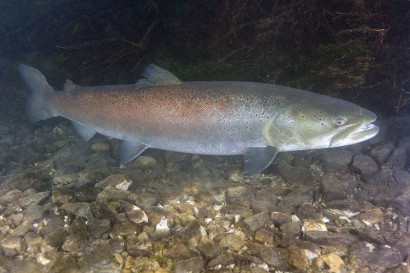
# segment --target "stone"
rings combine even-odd
[[[283,246],[286,246],[292,244],[296,238],[300,236],[301,232],[301,222],[287,222],[289,223],[282,224],[280,227],[280,229],[283,233],[282,237],[282,241],[279,243]]]
[[[170,264],[166,258],[150,257],[128,257],[125,264],[125,270],[127,270],[123,272],[170,272],[171,268]]]
[[[15,190],[11,190],[1,196],[0,197],[0,204],[3,205],[7,205],[13,202],[14,201],[18,200],[19,198],[23,197],[23,192],[17,189],[13,189]]]
[[[259,213],[251,216],[243,220],[243,223],[244,229],[249,231],[253,233],[258,229],[265,226],[269,220],[269,216],[268,212],[264,211],[264,212]]]
[[[295,268],[299,270],[303,270],[307,268],[310,264],[310,257],[308,257],[306,250],[300,248],[295,245],[291,245],[287,250],[288,250],[288,258],[289,264],[295,267]]]
[[[183,242],[175,241],[171,246],[171,247],[165,249],[164,248],[162,252],[164,256],[170,258],[174,260],[183,260],[191,258],[195,253],[195,252],[189,249]]]
[[[333,233],[326,231],[309,231],[305,232],[305,239],[316,244],[324,246],[330,246],[334,247],[339,248],[343,251],[350,245],[355,242],[359,240],[358,239],[357,237],[351,234],[347,233]]]
[[[294,166],[286,164],[279,164],[278,166],[278,170],[283,179],[290,184],[302,184],[313,180],[313,176],[310,170],[309,169],[298,166]]]
[[[395,147],[393,143],[390,142],[385,144],[379,145],[373,148],[370,152],[371,154],[376,160],[380,165],[384,164],[384,163],[388,157],[392,152]]]
[[[322,163],[324,171],[328,172],[332,172],[344,169],[346,169],[351,162],[353,157],[353,156],[352,152],[344,148],[342,149],[335,148],[337,149],[327,149],[322,152]]]
[[[97,200],[100,202],[109,202],[121,200],[127,200],[128,197],[131,193],[129,191],[125,191],[121,189],[115,188],[117,187],[107,186],[104,190],[97,195]]]
[[[90,221],[93,217],[92,210],[91,212],[90,204],[86,202],[77,202],[75,203],[66,203],[62,205],[59,209],[66,214],[71,216],[78,217],[82,217]]]
[[[30,231],[34,231],[35,230],[33,226],[34,222],[35,221],[29,220],[24,220],[24,217],[22,223],[13,230],[13,234],[17,236],[25,236],[23,235]]]
[[[121,207],[124,209],[127,216],[130,221],[137,224],[141,224],[148,223],[148,217],[144,211],[145,210],[143,210],[137,206],[131,204],[127,202],[121,202]]]
[[[349,259],[351,264],[355,265],[355,267],[369,267],[372,272],[385,272],[385,268],[392,268],[397,266],[402,263],[404,257],[403,256],[398,249],[385,245],[378,246],[364,241],[363,241],[352,244],[349,249]]]
[[[58,173],[54,174],[52,178],[54,188],[55,187],[66,187],[71,186],[76,184],[80,176],[76,173],[66,173],[56,172]]]
[[[94,218],[90,220],[89,220],[87,224],[88,230],[90,237],[95,238],[100,238],[105,234],[109,235],[107,234],[109,233],[111,228],[111,224],[109,219],[98,219]]]
[[[408,186],[404,191],[403,193],[396,197],[392,200],[392,205],[403,215],[408,217],[409,215],[410,217],[410,186]]]
[[[146,257],[150,256],[152,252],[150,247],[145,244],[139,243],[136,244],[127,246],[127,251],[129,255],[134,256],[146,256]]]
[[[315,206],[308,204],[304,204],[298,208],[295,214],[301,219],[303,220],[306,219],[321,219],[322,217],[322,216],[318,211],[318,210]]]
[[[226,200],[228,204],[233,205],[237,205],[242,208],[250,208],[253,201],[254,202],[255,200],[255,196],[253,191],[251,188],[243,186],[238,186],[236,187],[228,188],[226,192]]]
[[[337,171],[339,172],[326,173],[323,177],[320,182],[320,191],[321,195],[326,202],[339,199],[345,199],[355,194],[357,186],[358,186],[359,182],[356,176],[348,172],[344,171]]]
[[[24,221],[37,221],[43,218],[44,218],[44,207],[39,205],[33,204],[31,205],[29,205],[23,212],[23,217]]]
[[[407,232],[396,232],[392,233],[388,232],[381,232],[382,235],[386,243],[391,246],[398,249],[402,254],[403,256],[408,257],[410,256],[410,231],[405,231]]]
[[[380,208],[371,208],[373,209],[366,210],[360,213],[357,217],[357,219],[363,221],[367,224],[375,225],[380,223],[384,220],[385,214]]]
[[[373,208],[373,206],[370,202],[366,201],[358,200],[351,198],[346,198],[348,199],[331,200],[327,202],[326,206],[328,209],[347,210],[354,212],[359,212],[363,210],[367,210]]]
[[[55,165],[55,168],[62,171],[66,173],[75,173],[80,171],[84,168],[85,162],[85,157],[81,148],[77,146],[75,147],[72,145],[66,145],[58,151],[57,152],[53,157]]]
[[[139,156],[135,161],[134,163],[135,167],[139,168],[140,169],[154,169],[158,167],[158,163],[156,159],[152,157],[148,156]]]
[[[37,205],[45,200],[50,196],[50,192],[48,191],[44,192],[35,193],[30,195],[19,199],[19,202],[22,207],[26,207],[31,204],[35,204]]]
[[[298,207],[302,205],[308,204],[312,204],[314,201],[315,190],[314,187],[310,186],[304,186],[291,191],[289,194],[282,196],[281,202],[277,205],[277,210],[287,213],[291,214]]]
[[[387,165],[390,166],[395,169],[403,170],[406,165],[407,155],[406,150],[399,147],[397,147],[389,157],[386,162]]]
[[[181,222],[182,225],[185,226],[189,225],[190,224],[196,220],[195,216],[194,216],[189,213],[181,213],[178,217]]]
[[[232,254],[226,253],[228,254],[222,254],[210,260],[207,265],[208,268],[215,269],[219,268],[223,266],[230,266],[231,264],[235,264],[235,258]]]
[[[121,255],[119,255],[123,250],[124,246],[123,242],[119,242],[118,240],[108,240],[102,241],[98,240],[93,242],[85,244],[84,247],[83,257],[78,259],[78,267],[81,272],[120,272],[121,266],[121,262],[123,259]]]
[[[9,234],[7,234],[0,242],[0,247],[5,256],[12,257],[17,256],[23,249],[24,244],[22,238],[18,236]]]
[[[63,245],[62,246],[62,250],[69,252],[74,251],[78,251],[78,250],[88,239],[88,232],[87,227],[84,220],[81,218],[75,218],[70,224],[68,229],[68,233]]]
[[[68,190],[67,188],[63,187],[53,187],[51,192],[51,200],[53,204],[60,205],[67,203],[73,200],[73,193]]]
[[[40,273],[45,273],[49,272],[50,268],[46,266],[43,266],[37,263],[28,261],[22,261],[18,259],[14,259],[1,255],[0,256],[0,272],[4,273],[9,272],[25,272],[29,273],[33,272]]]
[[[63,219],[56,215],[52,215],[52,216],[47,217],[47,224],[40,230],[40,234],[44,237],[47,243],[52,246],[57,248],[61,247],[65,240],[65,239],[67,232],[66,228],[64,227],[65,221],[64,223]]]
[[[204,262],[202,257],[200,256],[196,256],[188,259],[182,260],[180,260],[175,262],[173,268],[173,272],[188,272],[197,273],[204,272]]]
[[[362,178],[366,181],[370,179],[372,175],[376,173],[379,169],[378,165],[371,157],[366,155],[361,154],[354,157],[352,167],[357,171],[358,171]]]
[[[124,176],[126,175],[123,174],[114,174],[107,177],[101,181],[95,184],[95,188],[102,190],[109,186],[114,187],[122,183],[130,181]]]
[[[288,270],[289,268],[288,257],[288,251],[287,249],[272,247],[257,243],[251,243],[249,247],[252,254],[260,258],[269,265],[273,267],[278,270]]]
[[[201,240],[198,246],[198,248],[201,254],[202,255],[208,260],[212,259],[221,254],[221,250],[220,247],[211,240],[207,239],[202,239],[204,240]]]
[[[41,247],[43,243],[44,239],[42,236],[37,234],[33,232],[29,232],[24,235],[24,241],[26,245],[27,248],[26,251],[33,254],[37,253],[41,251]]]
[[[11,224],[15,227],[13,227],[14,229],[17,225],[18,226],[22,223],[23,219],[23,217],[24,217],[22,213],[16,213],[18,214],[13,214],[7,218],[13,223]]]

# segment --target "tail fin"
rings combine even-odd
[[[42,73],[37,69],[27,65],[19,64],[18,69],[24,81],[31,91],[31,95],[28,97],[27,104],[27,110],[29,118],[32,122],[34,122],[50,118],[53,116],[52,110],[47,104],[45,100],[45,94],[49,92],[53,92],[53,88],[49,84]]]

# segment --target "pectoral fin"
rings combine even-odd
[[[131,161],[140,155],[144,150],[148,148],[146,145],[138,142],[133,142],[124,140],[121,144],[120,151],[120,164],[123,165]]]
[[[244,156],[244,177],[250,177],[262,171],[270,165],[278,153],[280,151],[276,147],[270,146],[265,147],[252,147],[247,150]]]

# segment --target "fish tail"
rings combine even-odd
[[[31,93],[27,100],[27,111],[29,118],[32,122],[43,120],[50,118],[54,116],[52,110],[45,99],[46,94],[54,91],[47,81],[43,74],[37,69],[27,65],[19,64],[18,69],[24,81],[31,91]]]

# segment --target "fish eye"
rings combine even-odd
[[[335,121],[335,125],[338,126],[344,126],[342,125],[346,124],[346,119],[344,118],[337,118]]]

